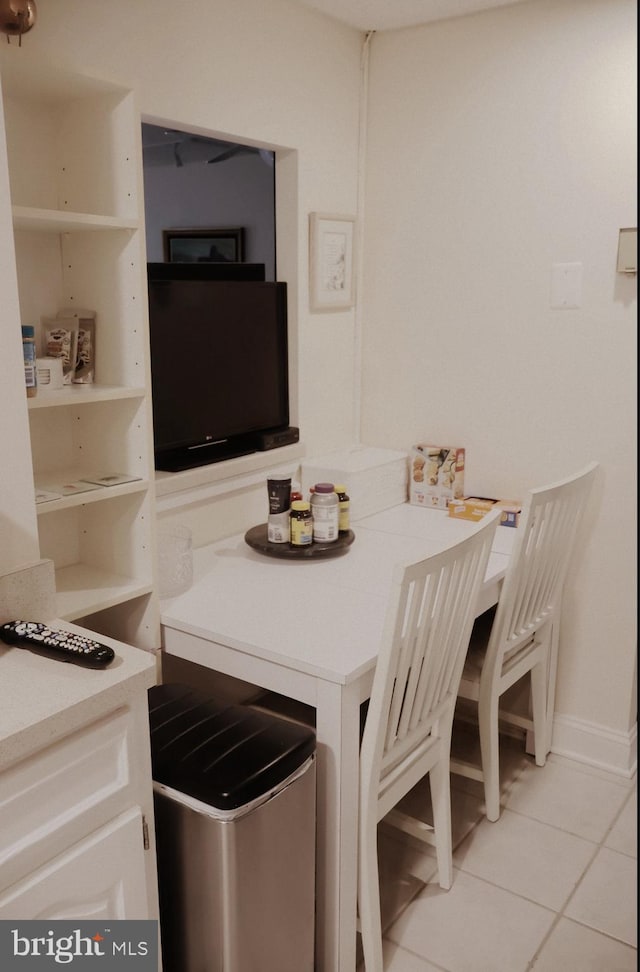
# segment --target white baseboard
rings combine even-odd
[[[637,723],[628,733],[618,732],[599,725],[574,718],[555,714],[554,719],[551,752],[572,759],[626,778],[631,778],[637,770]]]

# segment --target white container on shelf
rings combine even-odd
[[[304,495],[308,495],[309,489],[318,482],[329,482],[345,484],[350,500],[350,517],[352,522],[407,501],[408,477],[408,453],[374,447],[360,446],[342,451],[301,460],[302,488]]]

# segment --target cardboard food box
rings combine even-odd
[[[411,504],[446,510],[450,500],[464,498],[464,479],[465,449],[460,447],[446,447],[420,443],[412,448],[409,459],[409,500]]]
[[[448,505],[449,516],[478,522],[484,515],[497,506],[503,510],[499,525],[517,527],[519,523],[521,511],[521,505],[520,501],[504,500],[482,497],[467,497],[462,499],[450,501]]]

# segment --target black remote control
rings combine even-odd
[[[66,631],[53,629],[42,623],[16,620],[0,625],[0,638],[8,644],[30,648],[63,661],[72,662],[91,668],[104,668],[114,660],[115,654],[112,648],[80,635]]]

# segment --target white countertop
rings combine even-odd
[[[44,657],[24,649],[0,643],[0,770],[82,725],[101,717],[104,713],[127,703],[133,693],[148,688],[156,682],[156,660],[153,654],[102,636],[98,636],[68,622],[55,619],[47,622],[52,627],[84,633],[114,648],[117,658],[104,670],[94,670]]]
[[[246,544],[243,533],[194,551],[194,583],[186,593],[161,602],[161,620],[164,628],[184,632],[302,672],[344,684],[356,678],[375,663],[395,563],[418,560],[467,535],[473,524],[450,519],[446,513],[403,504],[354,523],[355,541],[344,554],[335,558],[299,561],[281,560],[258,553]],[[498,527],[496,543],[486,575],[494,582],[504,576],[515,529]]]
[[[431,509],[403,503],[362,519],[355,525],[399,535],[446,540],[454,542],[468,534],[471,521],[460,518],[451,518],[446,511]],[[518,528],[498,526],[492,547],[492,552],[510,556]]]

